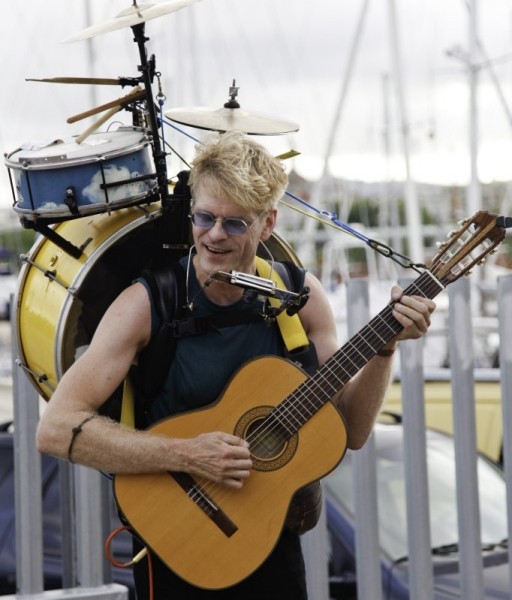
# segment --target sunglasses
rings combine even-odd
[[[198,227],[204,229],[211,229],[217,221],[220,221],[225,232],[230,235],[237,236],[242,235],[248,231],[256,221],[255,219],[249,226],[243,219],[232,217],[221,218],[223,217],[216,217],[209,212],[199,211],[195,211],[189,215],[193,224]]]

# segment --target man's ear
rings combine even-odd
[[[263,241],[267,241],[270,237],[274,229],[276,224],[277,214],[277,209],[274,208],[270,210],[268,214],[265,217],[265,225],[259,238]]]

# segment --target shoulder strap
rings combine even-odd
[[[284,342],[287,350],[289,352],[309,345],[309,341],[299,318],[297,314],[289,315],[284,311],[277,316],[277,322]],[[268,261],[256,256],[256,267],[258,272],[261,276],[274,281],[279,288],[294,289],[288,280],[288,285],[285,284],[281,275],[277,271],[277,265],[282,263],[275,263],[273,270]],[[270,305],[278,307],[280,303],[277,299],[270,298]],[[289,270],[284,277],[291,277]],[[281,274],[287,272],[280,268]],[[283,263],[284,270],[286,268]]]
[[[185,276],[182,266],[177,262],[173,262],[168,265],[157,270],[147,270],[143,272],[143,276],[149,286],[160,324],[148,345],[141,353],[139,357],[139,364],[131,372],[124,382],[120,421],[127,426],[132,427],[143,419],[145,407],[136,406],[134,387],[138,390],[145,401],[154,397],[163,385],[167,374],[167,368],[172,360],[175,350],[176,340],[168,324],[178,316],[185,301]]]
[[[156,311],[158,316],[162,323],[169,322],[178,317],[185,300],[185,273],[179,262],[173,262],[168,265],[157,270],[148,269],[142,273],[142,277],[147,281],[153,298]]]
[[[152,337],[150,342],[139,356],[139,365],[137,370],[140,375],[138,385],[144,398],[151,398],[156,394],[163,384],[167,373],[167,367],[173,358],[177,341],[170,326],[173,321],[179,317],[185,302],[185,273],[179,262],[174,262],[156,271],[144,271],[143,276],[150,288],[157,314],[160,320],[159,328]]]

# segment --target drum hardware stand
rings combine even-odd
[[[168,195],[166,159],[165,153],[160,144],[159,131],[159,126],[155,107],[152,98],[152,84],[155,73],[155,59],[153,55],[148,61],[145,44],[149,39],[144,35],[145,26],[144,22],[132,27],[134,35],[134,40],[138,46],[141,63],[138,68],[141,73],[143,82],[146,92],[146,101],[152,136],[152,140],[153,154],[157,176],[157,182],[163,204],[167,199]]]
[[[142,79],[146,92],[146,103],[152,136],[153,155],[157,178],[157,184],[160,195],[163,213],[161,230],[162,248],[165,252],[165,260],[179,258],[190,247],[189,238],[188,216],[190,195],[186,181],[187,177],[178,175],[178,180],[172,200],[169,193],[165,149],[160,139],[159,130],[161,125],[157,116],[157,108],[153,102],[152,85],[156,71],[155,55],[148,60],[145,44],[149,39],[145,35],[145,22],[132,26],[134,40],[138,45],[141,64],[137,67],[141,73]]]
[[[224,104],[224,108],[239,109],[240,105],[236,98],[238,97],[239,86],[236,86],[236,81],[234,78],[232,84],[229,89],[229,100]]]
[[[32,221],[22,218],[21,216],[20,221],[23,227],[33,229],[47,238],[74,258],[78,258],[82,255],[85,248],[90,242],[92,238],[88,238],[80,247],[77,247],[59,234],[53,229],[49,227],[48,223],[42,220]],[[65,220],[64,218],[60,220]]]
[[[104,182],[99,185],[100,189],[105,190],[119,186],[136,182],[149,180],[152,179],[156,179],[156,174],[154,173],[147,174],[125,179],[118,180],[110,182],[106,182],[103,175],[103,169],[102,174]],[[108,194],[107,196],[107,205],[108,203]]]
[[[161,234],[166,260],[177,260],[182,256],[187,253],[190,247],[190,230],[189,217],[191,196],[188,184],[189,171],[182,171],[177,174],[178,180],[174,188],[173,193],[162,207]]]

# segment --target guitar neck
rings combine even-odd
[[[389,304],[347,342],[311,377],[307,379],[272,411],[270,418],[277,419],[291,435],[295,434],[299,429],[355,375],[362,369],[377,352],[399,333],[403,327],[392,315],[392,304]],[[445,288],[429,271],[425,271],[403,291],[405,296],[417,295],[432,299]]]

